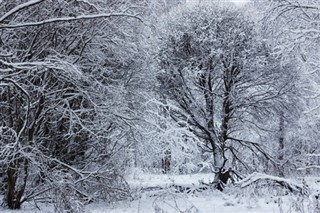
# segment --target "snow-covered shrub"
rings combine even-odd
[[[199,168],[198,163],[201,162],[201,151],[199,145],[200,141],[193,133],[188,130],[188,126],[182,127],[181,123],[177,124],[168,116],[168,108],[173,107],[170,103],[163,103],[155,99],[148,102],[147,107],[148,109],[145,116],[146,124],[140,126],[143,139],[139,143],[135,144],[138,157],[136,159],[137,166],[144,169],[146,171],[156,173],[187,174],[198,172]]]
[[[290,199],[289,212],[292,213],[319,213],[320,211],[320,195],[318,190],[311,192],[309,196],[298,195],[296,196],[291,196]]]
[[[79,199],[77,197],[75,189],[69,182],[69,180],[62,180],[59,185],[58,184],[54,190],[54,197],[55,195],[54,204],[54,212],[57,213],[84,213],[84,207],[83,202]]]
[[[177,194],[174,192],[168,190],[159,194],[158,194],[153,203],[154,211],[157,213],[168,213],[172,212],[183,213],[197,213],[200,211],[189,201],[188,201],[186,196],[182,194]]]

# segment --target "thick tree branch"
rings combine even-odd
[[[9,17],[14,14],[24,9],[25,8],[38,4],[45,1],[46,0],[33,0],[29,1],[25,3],[19,5],[15,7],[9,11],[0,18],[0,23],[2,22]]]
[[[247,187],[255,183],[261,182],[263,181],[267,181],[271,183],[274,183],[284,188],[287,188],[290,192],[307,193],[308,193],[303,187],[303,185],[298,184],[284,178],[258,173],[255,172],[244,179],[236,183],[236,185],[241,186],[239,187],[243,188]]]
[[[68,22],[82,20],[86,20],[103,18],[118,17],[127,17],[134,18],[140,21],[141,22],[143,22],[143,20],[139,17],[137,15],[133,15],[124,13],[110,13],[108,14],[100,14],[86,15],[82,15],[74,17],[65,17],[53,18],[41,21],[35,22],[18,23],[14,24],[6,24],[0,25],[0,29],[10,29],[27,27],[36,26],[41,26],[47,24],[53,23]]]

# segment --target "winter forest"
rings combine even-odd
[[[0,212],[37,213],[99,213],[103,212],[186,213],[264,212],[273,213],[320,213],[320,116],[320,0],[142,0],[0,0]]]

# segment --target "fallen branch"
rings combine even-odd
[[[242,188],[244,188],[256,183],[265,181],[272,182],[282,187],[287,189],[291,192],[295,192],[303,194],[308,194],[307,189],[304,188],[302,184],[298,184],[290,181],[290,180],[283,178],[275,176],[273,176],[255,172],[247,177],[235,183],[237,185],[241,187]]]

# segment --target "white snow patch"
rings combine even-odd
[[[195,185],[199,185],[200,182],[208,184],[214,180],[214,173],[201,174],[181,175],[159,174],[147,174],[142,172],[138,170],[135,170],[127,179],[127,181],[132,188],[136,188],[138,187],[142,188],[153,187],[159,187],[164,188],[173,185],[185,186],[186,187]]]
[[[174,193],[169,189],[156,191],[152,194],[148,193],[142,193],[140,197],[133,201],[123,201],[111,203],[97,202],[90,204],[85,207],[86,212],[91,213],[150,213],[157,212],[156,209],[164,210],[169,213],[184,212],[190,209],[189,213],[269,213],[292,212],[297,212],[294,208],[294,204],[304,205],[306,212],[310,212],[307,208],[315,201],[312,196],[303,198],[294,195],[278,196],[267,195],[264,197],[245,195],[241,196],[231,193],[233,189],[231,187],[229,192],[223,193],[219,191],[209,190],[199,193],[192,194],[178,193]],[[187,185],[197,184],[200,180],[209,181],[213,180],[213,174],[177,175],[164,175],[146,174],[142,172],[136,171],[129,177],[129,183],[134,187],[139,187],[143,186],[148,187],[159,187],[171,185],[173,183]],[[34,203],[30,202],[24,204],[21,210],[10,210],[0,207],[0,213],[53,213],[53,204],[39,204],[40,210],[35,207]],[[304,178],[313,192],[318,193],[320,188],[320,178],[314,177],[310,178]],[[300,183],[303,178],[291,181],[295,183]]]

